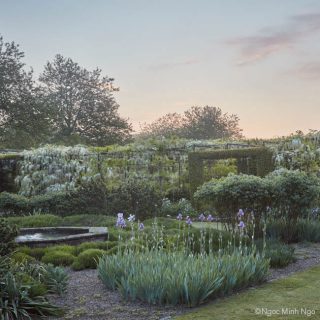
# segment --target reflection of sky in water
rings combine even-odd
[[[64,236],[71,235],[67,233],[34,233],[32,234],[21,235],[17,237],[16,238],[17,241],[32,240],[41,240],[48,239],[46,240],[56,239]]]

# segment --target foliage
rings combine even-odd
[[[204,181],[207,181],[213,178],[217,179],[228,176],[230,174],[237,174],[238,170],[237,163],[236,159],[220,159],[222,160],[217,160],[213,162],[211,160],[207,161],[205,161],[204,166],[204,170],[203,174],[204,178]]]
[[[196,139],[211,139],[237,137],[241,137],[241,129],[239,129],[239,119],[236,115],[232,114],[223,113],[220,108],[207,106],[201,107],[193,106],[182,115],[175,113],[169,113],[150,124],[143,126],[140,135],[143,137],[165,137],[176,136],[181,138]]]
[[[75,256],[70,253],[62,251],[50,251],[46,253],[45,254],[41,260],[44,263],[48,264],[52,264],[55,266],[67,266],[71,265],[74,261],[75,260]]]
[[[189,306],[195,306],[202,303],[210,298],[226,294],[233,290],[245,287],[264,280],[268,271],[268,261],[258,255],[243,255],[236,253],[219,257],[212,255],[186,255],[181,252],[169,253],[162,251],[148,251],[144,253],[135,254],[131,251],[110,256],[104,256],[99,261],[98,268],[99,276],[106,287],[113,290],[117,289],[126,300],[141,300],[153,304],[185,304]]]
[[[80,270],[89,268],[90,269],[95,269],[97,265],[98,258],[100,258],[104,253],[105,255],[105,251],[100,249],[96,249],[92,248],[93,249],[88,249],[81,252],[74,261],[71,267],[75,270]]]
[[[53,316],[61,315],[61,310],[57,307],[49,303],[45,298],[41,296],[31,297],[30,292],[31,287],[19,282],[15,277],[13,273],[9,272],[1,279],[0,286],[0,307],[2,314],[2,319],[11,319],[15,320],[26,319],[33,319],[38,316],[54,315]]]
[[[0,218],[0,257],[8,254],[13,251],[16,246],[15,239],[15,238],[18,234],[18,228],[14,225],[9,224],[5,219]]]
[[[5,192],[0,193],[0,208],[6,215],[23,215],[37,213],[37,212],[50,213],[62,216],[82,213],[97,214],[106,213],[106,190],[104,186],[98,183],[91,182],[93,183],[87,183],[75,190],[67,193],[63,192],[51,193],[35,196],[28,198],[23,196]]]
[[[37,261],[33,257],[25,253],[21,252],[16,252],[11,255],[10,256],[14,262],[19,263],[31,263]]]
[[[115,222],[115,218],[110,216],[85,214],[62,217],[50,214],[38,214],[34,215],[25,216],[17,217],[9,217],[5,219],[11,224],[15,224],[21,228],[46,227],[73,226],[86,226],[90,227],[99,226],[114,226]]]
[[[1,319],[10,319],[14,320],[27,319],[33,319],[44,316],[59,316],[62,312],[58,307],[49,303],[44,296],[47,292],[47,287],[43,281],[43,274],[44,270],[43,266],[27,262],[19,263],[14,263],[8,258],[0,259],[0,301]]]
[[[107,251],[112,248],[116,246],[119,243],[116,241],[100,241],[96,242],[84,242],[79,245],[76,247],[76,251],[77,255],[89,249],[98,249],[102,250]]]
[[[48,127],[49,123],[48,118],[48,108],[41,101],[39,97],[39,93],[34,84],[32,71],[27,71],[24,69],[25,65],[22,60],[24,57],[24,52],[20,50],[19,46],[15,43],[4,42],[3,37],[0,35],[0,145],[11,148],[15,148],[30,147],[44,140],[47,136],[49,132]],[[33,134],[36,127],[37,134]]]
[[[285,217],[282,218],[272,219],[271,218],[267,225],[267,236],[273,239],[279,239],[282,241],[286,241],[287,239],[288,228],[291,228],[291,237],[290,242],[301,242],[305,241],[312,242],[320,242],[320,221],[318,220],[302,219],[298,219],[295,225],[290,225]]]
[[[60,267],[56,267],[52,265],[49,264],[44,266],[44,271],[42,277],[43,277],[43,281],[47,288],[50,293],[56,293],[60,295],[66,293],[69,277],[67,273],[64,268]]]
[[[237,160],[237,170],[239,173],[256,175],[260,176],[264,176],[273,170],[272,153],[264,147],[260,148],[255,147],[251,148],[229,149],[225,150],[221,149],[212,151],[197,151],[189,153],[188,157],[189,165],[189,169],[190,187],[192,191],[195,191],[197,187],[205,182],[205,162],[212,162],[220,160],[235,159]]]
[[[162,198],[161,193],[157,190],[155,186],[149,184],[148,181],[136,181],[131,179],[120,182],[122,183],[119,186],[109,190],[108,191],[106,200],[109,213],[114,214],[118,212],[123,212],[129,214],[133,214],[141,220],[149,216],[154,216],[160,211]]]
[[[175,317],[175,320],[192,320],[196,319],[207,320],[217,319],[222,320],[243,320],[266,319],[270,318],[274,320],[311,318],[317,319],[320,309],[319,304],[315,303],[319,298],[320,274],[320,267],[318,266],[312,268],[308,268],[306,271],[298,272],[278,280],[271,281],[265,285],[247,290],[236,295],[229,299],[225,299],[221,300],[217,303],[211,303],[205,306],[193,310],[180,316]],[[282,310],[284,305],[289,307],[283,310],[294,310],[295,306],[303,306],[302,310],[306,310],[306,314],[300,315],[283,315],[281,311],[279,315],[272,314],[273,310]],[[253,311],[258,306],[264,306],[259,310],[265,310],[265,315],[256,316]]]
[[[202,185],[197,191],[194,196],[197,201],[203,202],[214,207],[221,218],[226,219],[227,224],[234,229],[237,223],[237,219],[236,214],[240,208],[246,209],[244,210],[249,213],[253,212],[257,227],[261,226],[259,222],[261,218],[266,211],[271,202],[271,187],[268,179],[264,179],[256,176],[243,174],[241,175],[233,175],[217,180],[214,179]]]
[[[47,62],[44,70],[39,79],[42,85],[42,90],[45,97],[45,101],[50,105],[53,111],[52,123],[55,140],[70,144],[79,139],[85,143],[98,146],[116,143],[122,143],[130,139],[130,134],[132,130],[131,126],[126,119],[121,118],[118,113],[119,106],[115,101],[112,95],[113,88],[113,79],[105,76],[101,76],[102,71],[98,68],[92,71],[89,71],[81,67],[70,58],[66,58],[58,54],[55,58],[53,62]]]
[[[162,200],[161,213],[163,215],[167,215],[175,217],[176,216],[180,213],[184,215],[188,215],[193,216],[196,214],[195,210],[192,205],[190,201],[184,198],[181,199],[177,202],[173,203],[167,198],[166,198]]]
[[[319,197],[320,190],[319,187],[319,180],[315,177],[299,171],[291,171],[284,169],[280,170],[277,170],[269,175],[267,179],[272,182],[273,199],[273,203],[275,218],[285,218],[287,226],[285,238],[285,241],[289,242],[293,240],[294,231],[298,218],[305,216]]]
[[[311,173],[318,173],[320,168],[320,131],[310,131],[307,135],[300,132],[270,143],[270,147],[274,153],[274,157],[277,168],[285,168],[291,170],[299,170]]]
[[[18,253],[22,253],[29,256],[34,258],[38,260],[42,260],[41,259],[45,253],[45,248],[33,248],[26,246],[21,246],[17,248],[16,252]]]
[[[266,245],[265,251],[264,253],[266,258],[270,260],[270,267],[275,268],[281,268],[285,267],[296,260],[294,256],[294,251],[295,251],[294,247],[288,245],[281,242],[277,240],[267,240]],[[263,250],[264,245],[262,239],[260,239],[256,241],[255,242],[258,250],[262,252]]]
[[[42,194],[50,192],[58,192],[72,190],[82,182],[88,180],[87,175],[90,171],[88,155],[90,154],[85,147],[81,146],[68,147],[48,145],[37,149],[24,151],[22,154],[23,158],[19,165],[19,174],[16,178],[16,182],[19,187],[19,194],[26,196],[30,196]]]

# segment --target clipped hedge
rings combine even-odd
[[[97,265],[98,259],[104,255],[106,251],[99,249],[87,249],[79,254],[74,261],[71,267],[74,270],[93,269],[95,269]]]
[[[48,264],[51,264],[55,266],[67,266],[71,265],[74,261],[75,260],[75,256],[67,252],[61,251],[49,251],[42,257],[41,262]]]
[[[57,192],[34,196],[29,198],[19,195],[6,192],[0,193],[0,212],[3,212],[6,216],[31,214],[37,212],[49,213],[61,216],[85,214],[97,215],[101,214],[108,215],[114,215],[119,212],[135,214],[137,218],[142,219],[152,216],[160,211],[161,207],[162,196],[156,187],[152,186],[145,181],[141,181],[125,180],[118,186],[114,188],[108,189],[101,183],[89,183],[73,191],[67,192]]]

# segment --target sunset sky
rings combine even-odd
[[[121,91],[114,94],[120,106],[120,115],[130,118],[135,128],[139,130],[139,123],[149,122],[169,112],[181,112],[194,105],[205,105],[218,106],[225,112],[237,114],[240,118],[240,125],[247,137],[272,137],[288,134],[297,130],[320,129],[320,1],[295,0],[121,0],[41,0],[15,1],[0,0],[0,33],[6,41],[16,41],[26,54],[25,63],[33,67],[36,75],[42,71],[44,64],[58,53],[70,58],[89,69],[100,67],[106,75],[114,78]]]

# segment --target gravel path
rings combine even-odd
[[[123,301],[120,295],[116,292],[112,292],[106,289],[98,278],[96,270],[86,270],[78,272],[74,272],[70,270],[70,278],[67,295],[63,297],[52,296],[51,299],[54,303],[68,310],[63,318],[64,319],[91,320],[168,320],[173,318],[171,317],[185,312],[190,309],[182,307],[164,307],[152,306],[142,303],[130,303]],[[273,281],[280,278],[285,277],[295,272],[304,270],[315,265],[320,265],[320,244],[298,244],[296,248],[297,261],[285,268],[281,269],[271,269],[268,281]],[[51,318],[52,320],[58,318]]]
[[[312,244],[308,243],[304,244],[300,243],[295,245],[295,254],[297,261],[293,263],[282,269],[270,269],[270,274],[267,281],[273,281],[281,278],[286,277],[293,273],[304,270],[317,265],[320,265],[320,244]]]

